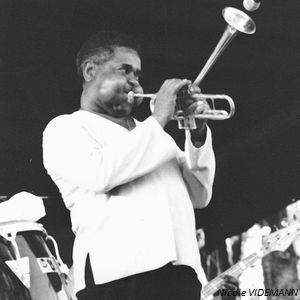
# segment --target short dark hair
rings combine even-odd
[[[132,49],[136,51],[140,56],[141,50],[140,45],[135,38],[125,33],[113,31],[99,31],[88,38],[83,44],[77,54],[76,59],[77,72],[82,82],[84,82],[83,73],[83,69],[84,63],[88,60],[92,60],[98,64],[102,64],[108,61],[113,55],[116,47],[124,47]]]

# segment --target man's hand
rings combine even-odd
[[[224,275],[223,278],[224,282],[223,284],[223,288],[229,290],[234,291],[238,290],[238,280],[234,277],[230,275]]]
[[[193,98],[193,95],[196,95],[201,93],[201,91],[199,87],[195,85],[191,85],[190,87],[189,85],[189,92],[191,96],[186,99],[184,104],[185,106],[185,113],[188,114],[201,114],[210,109],[210,107],[206,101],[205,99],[201,99],[201,100]],[[197,143],[196,147],[197,146],[201,146],[204,142],[206,138],[206,127],[207,119],[203,119],[195,118],[196,122],[197,129],[193,130],[191,130],[191,133],[192,141]]]
[[[163,128],[169,120],[171,120],[174,114],[175,106],[176,102],[177,94],[181,88],[187,85],[191,84],[191,81],[184,79],[183,80],[179,79],[170,79],[165,81],[156,95],[154,107],[152,115],[160,124]]]
[[[229,291],[237,291],[239,287],[238,285],[238,281],[235,277],[228,275],[224,275],[223,278],[223,284],[222,289],[225,289]],[[222,296],[222,299],[225,300],[231,300],[237,298],[234,296]]]

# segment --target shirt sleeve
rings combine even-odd
[[[184,179],[189,192],[190,197],[193,204],[194,208],[202,208],[208,205],[210,201],[212,194],[213,183],[215,174],[215,159],[214,152],[212,146],[212,136],[209,127],[207,127],[207,134],[205,142],[200,148],[197,148],[192,144],[190,132],[186,130],[185,152],[180,154],[180,162]]]
[[[67,115],[58,117],[50,122],[43,133],[43,155],[44,165],[49,174],[56,183],[62,179],[82,188],[96,192],[107,192],[115,187],[131,181],[152,171],[163,163],[176,157],[177,147],[174,141],[163,129],[153,117],[148,118],[131,131],[127,132],[119,138],[103,142],[94,140],[85,132],[83,128]]]

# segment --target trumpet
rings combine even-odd
[[[195,129],[197,128],[195,120],[196,119],[225,120],[230,118],[234,115],[235,109],[235,105],[233,100],[230,96],[221,94],[204,94],[193,94],[192,98],[200,102],[204,100],[210,105],[210,109],[206,110],[201,114],[197,114],[191,113],[193,114],[186,115],[183,109],[177,107],[177,108],[174,114],[173,119],[178,121],[178,129]],[[155,102],[156,94],[145,94],[135,93],[131,91],[128,94],[128,101],[133,102],[135,97],[142,98],[146,98],[151,99]],[[216,102],[221,102],[219,101],[224,100],[222,104],[226,103],[226,109],[216,109]],[[178,98],[177,103],[183,98]]]
[[[235,110],[235,106],[232,98],[226,95],[212,94],[191,94],[188,89],[184,94],[186,95],[182,97],[177,97],[175,111],[173,119],[178,121],[178,128],[188,130],[197,128],[195,120],[196,119],[225,120],[231,118],[234,114]],[[193,84],[199,86],[205,76],[229,44],[239,33],[252,34],[256,31],[256,26],[254,21],[245,13],[233,7],[227,7],[222,10],[223,17],[227,23],[227,26],[218,43],[199,74],[194,81]],[[182,107],[181,102],[185,96],[189,98],[193,98],[197,101],[202,101],[206,99],[211,108],[200,114],[194,114],[186,115]],[[132,92],[128,92],[128,101],[133,103],[134,97],[155,98],[155,94],[135,94]],[[224,110],[216,109],[215,104],[216,100],[227,100],[228,110]]]

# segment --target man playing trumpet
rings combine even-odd
[[[198,130],[186,131],[185,152],[180,150],[171,136],[164,131],[165,125],[172,119],[175,110],[177,93],[183,88],[188,86],[192,83],[185,79],[174,79],[166,80],[157,93],[152,115],[142,122],[135,120],[131,115],[133,108],[141,103],[142,98],[134,98],[134,101],[128,101],[128,92],[142,93],[143,90],[139,82],[141,63],[138,46],[133,39],[124,34],[112,32],[100,32],[86,40],[77,55],[77,67],[83,83],[80,110],[68,115],[59,116],[52,120],[45,129],[43,141],[44,164],[49,174],[58,187],[66,206],[70,210],[73,229],[76,235],[73,252],[75,289],[79,300],[98,299],[120,299],[125,300],[200,299],[201,281],[204,276],[201,266],[195,231],[195,224],[193,207],[202,208],[208,204],[211,198],[215,167],[215,161],[211,139],[211,133],[204,120],[197,120]],[[207,104],[200,104],[190,97],[184,101],[185,111],[203,111]],[[191,86],[190,91],[199,93],[199,88]]]

